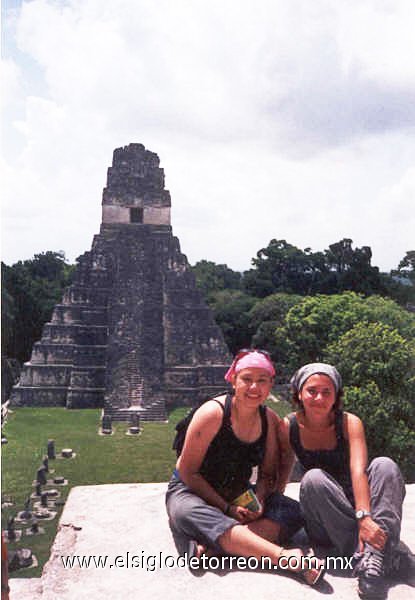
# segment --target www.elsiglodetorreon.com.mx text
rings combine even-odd
[[[277,565],[273,565],[269,557],[263,557],[259,559],[255,557],[211,556],[203,555],[199,558],[193,556],[189,558],[187,553],[181,556],[174,556],[159,552],[152,554],[142,550],[138,552],[130,552],[112,557],[108,555],[61,555],[61,561],[64,568],[69,569],[77,568],[84,569],[106,569],[110,568],[121,569],[143,569],[147,571],[154,571],[162,569],[187,568],[196,569],[200,568],[213,570],[237,568],[243,570],[254,570],[258,569],[271,570],[302,570],[317,567],[322,562],[314,556],[303,556],[299,558],[295,556],[282,556]],[[347,570],[352,568],[352,557],[335,557],[329,556],[324,559],[326,569],[338,569]]]

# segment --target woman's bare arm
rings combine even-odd
[[[370,512],[370,491],[369,484],[366,472],[367,466],[367,449],[364,429],[362,421],[355,415],[348,413],[344,413],[344,426],[345,436],[348,440],[350,456],[350,469],[356,510],[361,509]],[[367,542],[377,549],[382,550],[386,542],[387,535],[373,520],[371,516],[366,516],[358,521],[360,549],[363,549],[363,543]]]
[[[196,411],[186,433],[185,441],[182,452],[177,462],[176,467],[179,472],[181,480],[193,491],[207,502],[223,511],[227,508],[228,504],[226,500],[221,497],[199,472],[201,466],[210,443],[221,427],[223,416],[223,411],[217,402],[207,402]]]
[[[261,465],[259,465],[256,489],[256,495],[263,506],[265,498],[275,490],[276,485],[278,456],[279,452],[277,434],[280,418],[270,409],[266,407],[266,413],[268,428],[266,442],[264,459]]]
[[[277,482],[277,489],[283,494],[290,477],[295,460],[295,454],[290,444],[289,435],[289,422],[286,417],[280,420],[277,433],[278,437],[279,447],[278,475]]]

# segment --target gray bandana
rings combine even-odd
[[[332,380],[337,394],[342,387],[342,380],[340,375],[336,368],[331,365],[324,363],[310,363],[297,370],[291,379],[290,382],[295,391],[298,393],[307,379],[312,375],[319,374],[327,375]]]

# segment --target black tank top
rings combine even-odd
[[[231,405],[232,397],[227,395],[224,406],[219,403],[224,413],[221,427],[209,446],[199,472],[225,500],[231,501],[247,489],[250,485],[249,481],[252,473],[252,468],[262,463],[265,453],[265,447],[268,427],[265,407],[260,405],[259,409],[261,420],[261,433],[258,439],[251,443],[243,441],[236,437],[231,427]]]
[[[313,468],[318,468],[322,469],[331,475],[341,485],[350,501],[354,504],[349,461],[349,449],[348,444],[343,435],[343,411],[335,411],[335,431],[337,443],[335,448],[331,450],[324,449],[318,450],[312,450],[306,449],[301,445],[299,424],[295,413],[289,415],[289,435],[290,443],[302,467],[307,471]]]

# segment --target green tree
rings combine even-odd
[[[328,250],[325,251],[326,259],[327,264],[334,277],[332,281],[332,292],[341,292],[345,290],[351,290],[362,293],[366,295],[384,292],[382,281],[378,268],[371,265],[372,252],[370,246],[364,246],[360,248],[352,248],[353,240],[345,238],[340,241],[330,245]]]
[[[364,423],[369,455],[370,460],[377,456],[387,455],[393,458],[399,465],[407,482],[415,482],[415,466],[413,458],[415,452],[414,409],[412,403],[406,398],[382,394],[377,386],[372,380],[365,384],[360,386],[346,386],[344,400],[346,410],[358,415]]]
[[[381,322],[395,329],[405,338],[409,340],[415,338],[415,314],[410,312],[405,309],[392,299],[374,295],[362,300],[364,308],[364,318],[370,322]]]
[[[344,292],[346,293],[329,296],[325,295],[307,296],[289,310],[286,316],[284,326],[276,328],[275,335],[276,343],[280,344],[284,338],[290,340],[290,352],[286,359],[288,369],[293,371],[301,364],[320,361],[325,347],[361,320],[363,313],[363,302],[360,296],[352,292]]]
[[[407,280],[391,274],[383,273],[380,274],[385,290],[384,295],[394,300],[403,307],[409,308],[415,305],[415,287]]]
[[[391,272],[407,279],[415,286],[415,250],[411,250],[406,252],[405,256],[400,262],[396,271]]]
[[[2,263],[2,282],[5,292],[12,300],[2,307],[2,316],[6,316],[8,331],[6,338],[3,342],[2,353],[8,357],[17,358],[21,363],[29,359],[33,343],[41,337],[43,324],[50,318],[54,305],[60,301],[64,289],[70,282],[74,266],[67,263],[63,252],[48,252],[36,254],[33,259],[18,262],[10,267]],[[9,307],[13,307],[12,314]]]
[[[335,294],[346,290],[350,290],[363,293],[367,295],[375,293],[386,293],[387,289],[377,267],[371,265],[372,253],[370,247],[352,248],[353,243],[351,239],[345,238],[331,245],[323,252],[313,252],[309,247],[302,250],[283,240],[272,239],[267,247],[258,251],[256,258],[251,259],[254,268],[244,273],[243,281],[244,289],[255,296],[264,297],[276,292],[284,292],[304,295],[320,293]]]
[[[364,321],[358,323],[336,341],[328,345],[324,352],[324,359],[336,365],[343,377],[345,385],[363,386],[369,382],[374,382],[382,393],[409,395],[409,388],[413,387],[411,381],[415,375],[415,347],[413,341],[406,340],[397,330],[383,323],[378,322],[370,323]]]
[[[43,253],[35,254],[33,259],[27,260],[22,263],[21,262],[17,263],[18,265],[23,264],[25,269],[27,269],[32,279],[39,280],[45,280],[57,284],[64,285],[67,281],[68,275],[71,271],[73,267],[66,262],[65,255],[63,251],[56,252],[52,251],[47,251]]]
[[[368,298],[353,292],[345,292],[341,294],[308,296],[304,298],[293,306],[287,313],[284,324],[276,328],[275,335],[275,343],[280,344],[285,337],[289,342],[290,353],[286,358],[288,368],[294,370],[301,364],[322,360],[325,349],[328,345],[335,342],[343,335],[360,322],[365,321],[372,323],[381,322],[395,329],[403,337],[409,339],[415,335],[415,316],[401,307],[394,301],[376,296],[372,296]]]
[[[8,348],[11,346],[13,339],[13,333],[16,317],[16,306],[13,297],[7,289],[5,282],[5,265],[2,264],[2,284],[1,293],[2,311],[1,326],[2,348]]]
[[[327,362],[334,363],[342,374],[345,385],[345,405],[347,409],[361,417],[365,425],[368,446],[370,455],[388,455],[398,462],[407,479],[411,481],[415,480],[413,457],[415,453],[415,406],[413,402],[415,395],[415,344],[401,336],[396,329],[382,323],[360,322],[325,349],[324,358]]]
[[[201,260],[195,264],[192,268],[196,278],[196,285],[208,300],[212,293],[225,289],[240,289],[241,283],[241,273],[233,271],[224,264],[217,264],[211,261]]]
[[[313,279],[313,263],[311,251],[306,252],[283,240],[272,239],[267,247],[258,251],[256,257],[251,260],[255,268],[244,273],[244,288],[254,296],[264,297],[277,292],[304,294],[308,293]]]
[[[397,269],[391,271],[390,275],[385,277],[388,295],[397,300],[401,305],[412,307],[413,311],[415,307],[415,250],[407,252],[405,256],[400,262]]]
[[[277,325],[283,325],[288,311],[295,305],[304,299],[299,295],[280,293],[275,293],[264,298],[255,303],[253,307],[250,311],[250,327],[255,330],[265,322],[271,321]]]
[[[290,341],[285,336],[277,340],[274,332],[279,328],[283,327],[287,313],[291,307],[300,302],[303,298],[298,295],[292,295],[281,293],[276,293],[258,301],[249,312],[249,330],[254,332],[251,343],[252,346],[265,349],[271,354],[272,358],[276,365],[277,374],[276,377],[277,382],[282,382],[286,381],[289,374],[286,367],[287,356],[291,351]]]
[[[249,323],[250,319],[249,312],[258,300],[238,290],[221,290],[211,295],[211,300],[210,304],[216,321],[221,328],[230,351],[233,353],[244,347],[250,347],[252,334]]]

